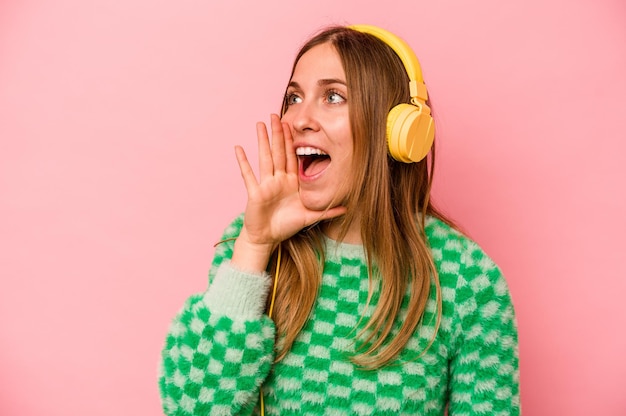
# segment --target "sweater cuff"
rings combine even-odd
[[[220,314],[226,315],[231,317],[252,318],[258,318],[262,316],[266,307],[266,303],[269,289],[271,284],[271,279],[268,273],[255,274],[242,271],[235,268],[228,262],[224,262],[219,267],[212,283],[204,295],[204,302],[211,311]]]

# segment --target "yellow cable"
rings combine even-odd
[[[261,416],[265,416],[264,402],[263,393],[261,389],[260,392],[260,414]]]
[[[272,319],[277,286],[277,284],[280,268],[282,249],[282,247],[279,243],[278,249],[276,270],[275,275],[268,314],[268,315]],[[264,400],[263,392],[261,387],[260,389],[260,415],[263,416],[265,415]]]
[[[281,251],[281,247],[280,243],[278,247],[277,262],[275,276],[272,293],[271,298],[268,315],[271,319],[272,318],[275,299],[277,287],[277,284],[280,268],[282,249]]]

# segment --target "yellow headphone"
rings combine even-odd
[[[353,25],[348,28],[375,36],[392,48],[402,61],[409,78],[410,98],[411,104],[405,103],[398,104],[390,110],[387,119],[387,138],[389,153],[397,161],[408,163],[417,162],[423,159],[429,152],[434,139],[435,126],[430,109],[426,104],[428,96],[418,59],[407,43],[395,35],[383,29],[369,25]]]

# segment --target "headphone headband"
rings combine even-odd
[[[425,102],[428,98],[427,90],[424,82],[420,64],[415,54],[410,47],[404,40],[392,33],[384,29],[371,25],[352,25],[347,27],[359,32],[366,33],[376,37],[392,48],[401,60],[404,66],[410,82],[409,83],[411,100],[415,105],[414,98],[416,98],[420,101]]]

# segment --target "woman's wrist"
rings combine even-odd
[[[260,273],[265,271],[270,257],[275,245],[268,243],[254,243],[249,240],[244,226],[239,236],[235,242],[232,257],[230,262],[232,266],[240,270],[255,273]]]

